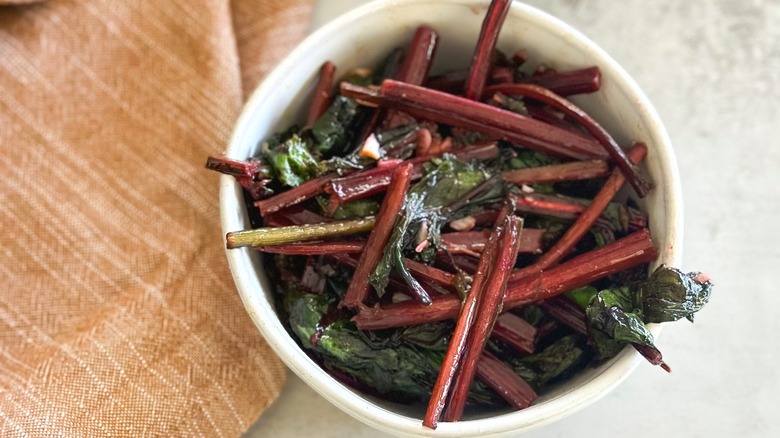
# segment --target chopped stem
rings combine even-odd
[[[555,72],[548,74],[532,76],[518,80],[518,82],[522,82],[534,84],[545,88],[561,96],[567,96],[575,94],[588,93],[594,92],[600,90],[601,80],[600,68],[592,67],[562,72]]]
[[[325,61],[320,68],[318,82],[316,84],[305,127],[310,128],[321,115],[324,114],[331,102],[333,90],[333,80],[336,67],[331,61]]]
[[[341,89],[343,94],[357,99],[361,104],[376,105],[403,110],[415,116],[476,131],[498,139],[509,141],[545,153],[577,159],[605,158],[609,156],[595,139],[549,125],[543,122],[496,107],[434,90],[390,80],[385,80],[380,89],[361,87],[342,82]]]
[[[544,270],[561,260],[564,256],[568,254],[593,225],[623,185],[626,179],[620,169],[615,169],[595,197],[564,234],[553,246],[531,265],[514,272],[512,278],[516,281],[524,275],[530,275]],[[643,144],[636,144],[629,152],[630,160],[634,163],[638,163],[645,157],[647,150]]]
[[[491,60],[500,31],[512,2],[511,0],[493,0],[490,5],[483,21],[466,80],[464,96],[468,99],[473,100],[478,100],[482,95],[491,66]]]
[[[264,217],[269,214],[274,213],[280,210],[297,204],[312,198],[322,193],[327,185],[335,178],[336,174],[331,174],[316,178],[266,199],[260,200],[255,202],[255,206],[259,208],[261,215]]]
[[[406,51],[398,72],[395,78],[400,81],[415,84],[422,84],[427,77],[437,48],[439,37],[437,33],[431,28],[427,26],[419,26],[416,31],[415,34]]]
[[[638,167],[632,162],[610,134],[594,119],[590,115],[568,100],[541,86],[530,84],[500,84],[489,88],[488,92],[500,92],[511,95],[519,95],[540,101],[561,111],[583,126],[591,135],[597,139],[620,169],[639,197],[644,197],[652,187],[642,176]]]
[[[550,316],[574,330],[576,332],[583,335],[587,334],[587,326],[586,317],[584,309],[569,299],[564,296],[557,296],[546,300],[539,302],[539,306]]]
[[[245,161],[232,159],[224,156],[209,156],[205,167],[210,170],[212,170],[239,178],[248,178],[253,179],[258,172],[261,171],[262,165],[262,161],[250,160]]]
[[[331,201],[337,204],[367,197],[383,192],[389,184],[393,169],[397,164],[379,167],[356,173],[345,177],[333,179],[325,190],[331,194]],[[496,158],[500,152],[495,141],[466,147],[450,152],[457,158],[463,161],[469,161],[473,159],[485,160]],[[429,161],[432,157],[420,157],[404,161],[414,166],[412,172],[412,180],[417,180],[423,176],[423,164]]]
[[[648,230],[643,229],[602,247],[575,257],[536,275],[509,284],[504,305],[505,309],[518,307],[550,298],[563,292],[585,286],[601,278],[632,267],[655,260],[658,254]],[[363,330],[397,327],[433,322],[457,317],[462,302],[455,294],[433,297],[431,306],[423,306],[415,302],[401,303],[373,308],[362,308],[352,320]]]
[[[476,376],[484,383],[492,389],[513,407],[518,410],[524,409],[531,405],[538,397],[536,393],[525,380],[515,373],[513,369],[488,352],[484,352],[477,365]]]
[[[516,260],[519,243],[519,235],[522,229],[523,220],[516,216],[510,216],[503,222],[504,229],[500,236],[497,250],[490,267],[489,277],[485,284],[484,289],[480,292],[478,308],[471,331],[468,336],[461,366],[452,385],[452,394],[443,417],[448,421],[460,421],[467,401],[469,391],[477,371],[477,365],[482,355],[483,350],[503,305],[506,295],[510,272]]]
[[[228,232],[226,236],[226,248],[231,249],[249,246],[266,246],[288,244],[305,241],[317,240],[326,237],[344,236],[369,232],[374,226],[375,219],[371,217],[358,219],[315,224],[260,228],[242,231]]]
[[[609,167],[606,161],[602,160],[589,160],[587,161],[577,161],[559,164],[514,170],[504,171],[501,174],[505,181],[516,185],[531,184],[540,184],[600,178],[609,175]]]
[[[523,319],[510,312],[505,312],[498,317],[492,332],[492,337],[499,339],[519,352],[527,354],[532,354],[535,349],[535,342],[537,331],[535,327]]]
[[[587,208],[591,202],[587,200],[536,194],[521,194],[516,197],[516,207],[517,211],[528,214],[534,214],[553,217],[568,220],[573,220],[579,217]],[[628,208],[629,215],[628,219],[629,229],[636,230],[647,227],[647,219],[645,215],[641,214],[631,214],[639,211]]]
[[[354,308],[362,305],[368,293],[370,286],[368,279],[371,274],[376,268],[383,254],[384,249],[392,233],[395,222],[403,207],[405,196],[410,184],[413,165],[406,163],[394,169],[386,194],[376,218],[376,223],[368,238],[366,245],[367,250],[362,252],[348,289],[342,301],[343,306]]]
[[[482,253],[490,233],[489,231],[464,231],[460,232],[441,233],[441,242],[446,246],[446,250],[452,253],[457,253],[461,249],[473,252]],[[542,229],[534,229],[524,228],[520,238],[519,253],[541,253],[542,249],[542,241],[545,231]]]
[[[443,411],[453,383],[458,373],[471,329],[477,314],[479,300],[482,290],[488,279],[488,274],[494,261],[501,235],[505,229],[503,225],[512,210],[511,205],[505,205],[499,214],[494,231],[491,234],[467,295],[460,310],[457,322],[440,369],[439,374],[433,388],[423,424],[434,430]]]
[[[403,263],[409,271],[415,274],[423,280],[450,288],[454,288],[456,285],[456,276],[453,274],[431,266],[407,258],[403,258]]]
[[[333,221],[307,209],[296,207],[287,209],[283,210],[263,218],[264,224],[268,227],[277,227],[293,225],[298,225],[315,224]]]

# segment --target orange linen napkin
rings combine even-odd
[[[218,176],[203,168],[207,155],[223,152],[246,92],[302,37],[308,25],[310,0],[45,0],[40,2],[0,0],[0,75],[0,362],[0,436],[234,436],[244,431],[277,396],[285,376],[284,368],[261,338],[243,309],[226,266],[218,217]]]

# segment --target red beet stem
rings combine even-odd
[[[307,117],[305,128],[310,128],[321,115],[324,114],[331,102],[333,90],[333,80],[336,67],[332,62],[327,61],[322,64],[320,68],[318,81],[315,87],[314,93]]]
[[[422,84],[427,77],[437,48],[439,37],[434,30],[427,26],[418,27],[412,40],[408,47],[396,77],[397,80],[414,84]]]
[[[518,185],[527,184],[538,184],[591,179],[603,177],[609,174],[609,167],[606,161],[602,160],[589,160],[587,161],[577,161],[559,164],[521,169],[515,170],[503,171],[502,176],[506,182]]]
[[[559,261],[568,254],[593,225],[623,185],[626,179],[620,169],[615,169],[595,197],[564,234],[553,246],[531,265],[514,272],[512,276],[513,280],[517,280],[524,275],[529,275],[546,269]],[[631,163],[638,163],[645,157],[647,150],[643,144],[636,144],[629,152]]]
[[[485,246],[487,239],[490,235],[490,231],[466,231],[460,232],[441,233],[441,242],[447,247],[447,251],[456,254],[461,250],[466,250],[470,252],[474,252],[481,253]],[[544,234],[544,230],[540,229],[532,229],[524,228],[523,232],[520,237],[519,253],[541,253],[542,241]]]
[[[205,166],[207,169],[216,171],[225,174],[234,176],[238,178],[248,178],[252,179],[262,169],[262,161],[250,160],[245,161],[232,159],[224,156],[209,156]]]
[[[596,280],[637,265],[655,260],[658,254],[648,230],[643,229],[602,247],[570,259],[537,275],[524,278],[516,282],[510,282],[504,304],[505,309],[518,307],[550,298],[566,291],[585,286]],[[449,319],[457,316],[461,305],[460,299],[455,295],[435,296],[431,305],[425,306],[415,302],[401,303],[375,308],[361,308],[358,314],[352,319],[360,329],[377,329],[419,324]]]
[[[540,302],[539,305],[546,313],[555,319],[581,334],[587,334],[587,329],[586,316],[584,310],[578,305],[564,296],[557,296]]]
[[[329,242],[320,241],[316,242],[310,242],[281,245],[254,247],[259,251],[267,253],[291,255],[324,255],[338,253],[343,254],[360,253],[364,247],[364,242],[360,241],[353,241]]]
[[[473,55],[472,60],[466,80],[464,96],[468,99],[473,100],[478,100],[482,95],[491,66],[491,60],[500,31],[512,2],[511,0],[493,0],[490,5],[483,21],[481,29]]]
[[[298,206],[282,210],[263,218],[264,225],[270,227],[275,227],[295,225],[315,224],[328,222],[330,219],[313,212],[307,209],[302,208]]]
[[[333,179],[326,189],[331,195],[332,200],[337,204],[353,200],[365,198],[383,192],[388,186],[393,167],[389,165],[355,173],[342,178]],[[496,158],[500,152],[494,141],[466,147],[450,152],[457,158],[463,161],[469,161],[474,159],[485,160]],[[416,180],[422,177],[423,165],[433,157],[421,157],[404,161],[413,165],[412,180]]]
[[[452,70],[430,78],[424,83],[425,87],[436,90],[453,94],[458,94],[462,91],[465,80],[468,75],[468,70]]]
[[[421,279],[436,284],[450,288],[455,287],[455,283],[456,279],[454,274],[442,270],[407,258],[404,258],[403,262],[407,269]]]
[[[516,197],[516,207],[517,211],[528,214],[534,214],[553,217],[570,220],[575,219],[586,210],[591,201],[585,200],[546,195],[530,194],[521,194]],[[628,222],[630,230],[637,230],[647,227],[647,216],[641,213],[637,214],[638,210],[628,208],[629,213]]]
[[[600,69],[596,66],[592,67],[562,72],[555,72],[548,74],[532,76],[518,80],[518,82],[531,83],[547,89],[561,96],[568,96],[576,94],[596,92],[600,89],[601,81]]]
[[[498,317],[492,332],[492,337],[499,339],[519,352],[527,354],[532,354],[535,349],[535,342],[537,331],[535,327],[523,319],[509,312],[505,312]]]
[[[347,307],[354,308],[362,305],[369,291],[369,284],[368,277],[376,268],[383,254],[383,250],[391,234],[396,220],[403,206],[405,196],[410,184],[412,171],[412,164],[404,164],[394,170],[391,179],[387,192],[376,218],[375,224],[368,238],[366,245],[367,250],[362,252],[351,281],[341,304]]]
[[[504,229],[500,236],[498,249],[491,264],[489,277],[478,299],[478,309],[473,324],[471,332],[468,336],[460,370],[456,375],[452,387],[452,394],[443,417],[448,421],[460,421],[467,401],[469,391],[477,370],[477,365],[482,355],[483,350],[503,305],[506,295],[510,272],[517,258],[519,243],[519,234],[522,228],[522,219],[516,216],[510,216],[504,222]]]
[[[638,167],[632,162],[610,134],[591,116],[568,100],[545,88],[531,84],[501,84],[488,88],[488,92],[500,92],[511,95],[519,95],[540,101],[559,110],[579,123],[594,137],[598,140],[620,169],[639,197],[644,197],[652,187],[643,177]]]
[[[255,202],[255,206],[259,208],[261,215],[265,217],[267,215],[297,204],[312,198],[322,193],[325,187],[337,175],[331,174],[316,178],[266,199],[260,200]]]
[[[670,373],[671,369],[663,360],[662,354],[658,349],[648,346],[640,344],[632,343],[633,348],[649,361],[651,364],[660,366],[661,368]]]
[[[491,234],[474,276],[472,284],[463,304],[438,376],[433,388],[431,396],[423,423],[427,427],[435,429],[442,413],[454,380],[458,373],[466,344],[477,313],[479,298],[498,249],[499,240],[504,230],[503,224],[513,208],[506,204],[499,214],[495,229]]]
[[[479,379],[498,394],[513,407],[518,410],[524,409],[531,405],[537,398],[537,395],[527,382],[515,373],[513,369],[488,352],[483,352],[482,356],[478,362],[476,374]]]
[[[608,154],[595,139],[546,124],[546,123],[489,105],[434,90],[386,79],[379,90],[342,83],[341,90],[343,94],[358,99],[362,104],[376,105],[403,110],[412,115],[437,122],[473,130],[495,138],[512,142],[540,152],[577,159],[607,158]]]

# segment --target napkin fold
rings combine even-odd
[[[207,155],[223,152],[245,96],[280,58],[306,33],[311,0],[165,0],[47,0],[39,2],[3,0],[0,7],[0,297],[0,436],[234,436],[242,433],[279,394],[286,371],[253,326],[236,293],[225,261],[218,215],[218,176],[203,169]]]

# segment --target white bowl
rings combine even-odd
[[[274,132],[301,121],[320,65],[327,60],[333,61],[341,73],[359,66],[375,66],[391,49],[408,43],[417,25],[431,25],[442,36],[433,71],[467,67],[488,4],[488,0],[376,0],[337,19],[313,34],[289,54],[252,95],[238,121],[227,151],[228,156],[242,159],[255,154],[259,142]],[[305,354],[288,334],[275,314],[271,289],[257,254],[247,249],[227,250],[231,271],[247,311],[266,340],[290,369],[321,395],[356,419],[389,433],[404,436],[462,437],[467,436],[501,436],[513,434],[563,418],[602,397],[624,380],[643,359],[628,348],[612,361],[587,371],[543,394],[535,405],[519,412],[502,412],[488,418],[467,419],[456,423],[440,423],[436,431],[423,427],[421,421],[422,412],[410,412],[407,407],[368,397],[345,386],[325,372]],[[644,166],[657,187],[644,201],[650,216],[651,231],[660,253],[658,262],[676,266],[681,259],[682,218],[679,179],[669,138],[652,105],[627,73],[599,47],[568,25],[536,9],[516,2],[509,11],[497,47],[510,55],[520,49],[527,49],[532,62],[542,62],[561,70],[599,65],[602,73],[602,91],[573,99],[612,133],[621,145],[636,140],[644,141],[650,150]],[[240,187],[231,176],[221,178],[220,203],[223,232],[248,229],[249,223]],[[656,335],[661,327],[653,326],[652,331]]]

